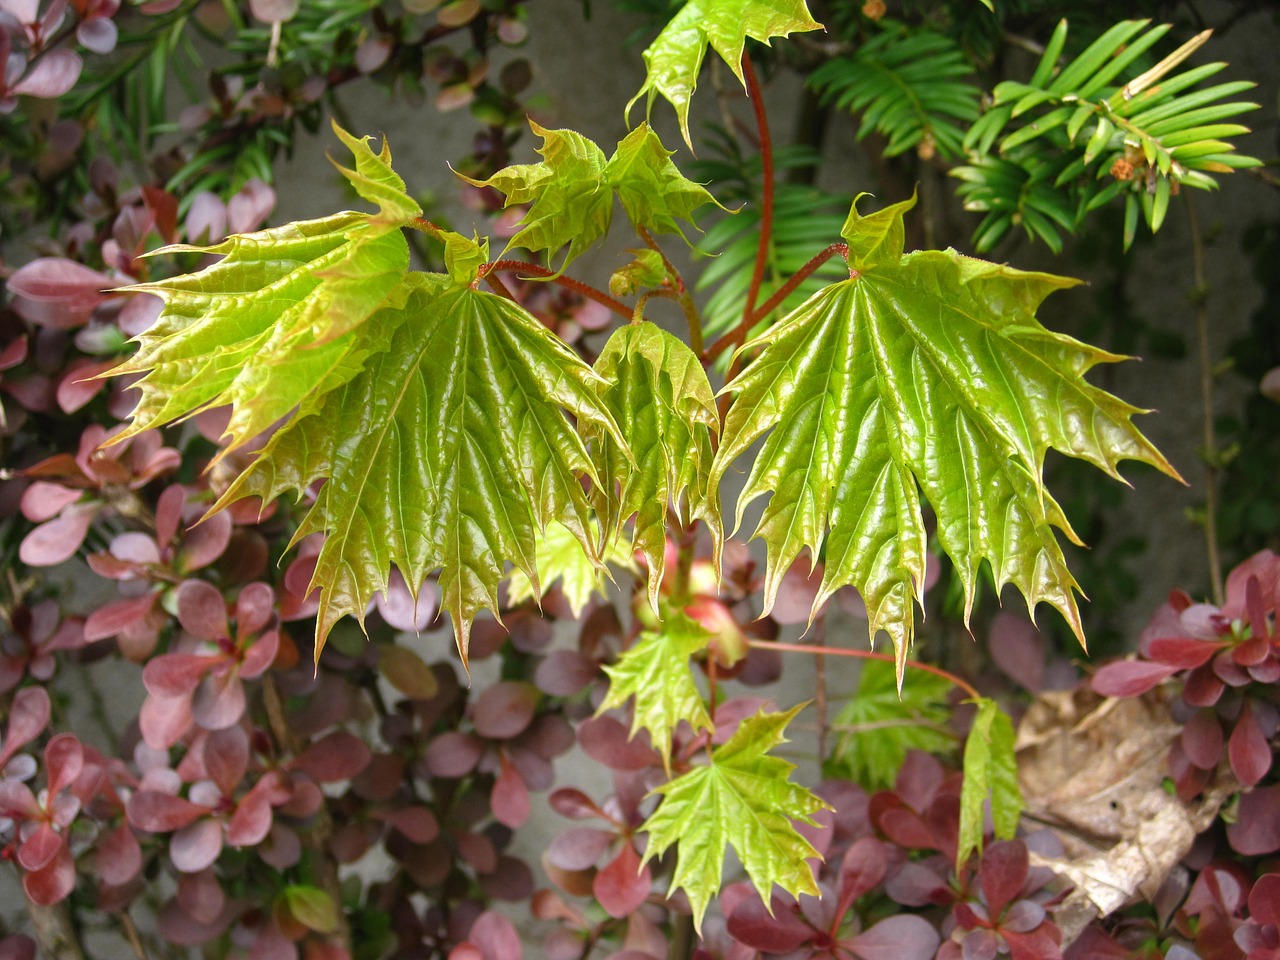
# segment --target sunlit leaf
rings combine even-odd
[[[944,754],[955,749],[957,740],[948,727],[951,710],[947,699],[952,685],[945,679],[923,672],[912,677],[899,694],[893,665],[880,661],[868,661],[862,664],[857,687],[832,723],[839,736],[828,767],[869,790],[890,788],[907,754],[912,749]]]
[[[768,547],[763,609],[771,610],[782,576],[805,548],[826,560],[815,610],[840,586],[854,584],[866,603],[872,639],[881,628],[890,634],[901,666],[913,632],[913,603],[920,600],[925,571],[924,495],[938,517],[938,541],[956,566],[969,616],[981,562],[990,563],[997,586],[1014,583],[1032,607],[1044,600],[1060,610],[1080,636],[1074,584],[1054,531],[1076,538],[1042,480],[1043,458],[1050,447],[1088,461],[1115,477],[1120,459],[1140,459],[1175,477],[1177,473],[1129,421],[1138,410],[1083,380],[1093,365],[1122,359],[1041,327],[1034,313],[1047,294],[1077,282],[1048,274],[1024,272],[944,251],[902,254],[902,217],[912,200],[864,217],[853,210],[844,229],[853,277],[825,289],[741,350],[757,357],[724,391],[734,395],[712,472],[713,488],[745,449],[767,433],[738,502],[739,523],[747,503],[771,495],[755,532]]]
[[[963,765],[964,778],[961,795],[961,818],[956,862],[958,867],[965,863],[972,852],[982,850],[986,803],[989,798],[996,839],[1007,840],[1014,837],[1024,805],[1018,782],[1016,761],[1014,754],[1014,730],[1012,722],[993,700],[982,698],[965,746]]]
[[[518,570],[513,571],[507,590],[507,605],[515,605],[539,596],[557,582],[576,616],[580,616],[593,593],[604,596],[604,573],[599,564],[588,555],[577,538],[562,524],[554,522],[537,535],[535,561],[541,593],[535,591],[533,584],[525,574]],[[615,542],[599,559],[626,569],[632,569],[631,552]]]
[[[823,28],[810,15],[803,0],[689,0],[643,54],[647,69],[646,82],[627,105],[628,113],[636,101],[647,95],[647,111],[658,94],[667,99],[675,109],[685,141],[692,147],[688,123],[689,107],[708,43],[719,53],[738,79],[745,84],[741,63],[747,37],[766,43],[774,38]]]
[[[704,520],[719,543],[721,530],[717,499],[711,495],[707,482],[713,457],[712,434],[720,425],[714,395],[701,364],[688,346],[652,323],[627,324],[611,336],[594,367],[606,385],[599,391],[626,444],[619,444],[608,431],[587,426],[582,433],[594,443],[601,483],[592,495],[606,544],[617,540],[623,520],[635,516],[632,545],[645,556],[649,568],[648,587],[651,606],[657,612],[657,593],[664,574],[668,509],[675,509],[684,523],[693,518]]]
[[[774,883],[794,896],[819,894],[808,860],[819,856],[818,851],[796,830],[793,821],[814,825],[813,814],[829,805],[808,790],[788,779],[795,766],[766,752],[784,741],[783,731],[803,706],[781,713],[760,712],[744,720],[731,739],[713,751],[709,764],[698,766],[656,790],[664,799],[642,828],[649,836],[645,862],[676,844],[678,861],[672,874],[671,890],[683,888],[688,895],[696,927],[701,930],[701,921],[711,897],[719,892],[726,846],[732,846],[762,900],[767,903]]]
[[[350,380],[370,351],[370,339],[357,331],[380,307],[393,301],[408,263],[408,246],[399,228],[421,212],[391,168],[387,144],[379,154],[335,126],[335,130],[355,155],[355,170],[338,167],[363,198],[380,206],[379,214],[349,212],[229,238],[213,246],[170,245],[156,253],[194,252],[219,256],[220,261],[196,273],[135,285],[130,290],[155,294],[165,302],[160,318],[138,338],[139,351],[111,374],[145,374],[134,386],[142,393],[129,426],[114,442],[212,406],[231,404],[234,409],[226,431],[235,449],[299,406],[307,413],[324,393]]]
[[[717,202],[705,188],[683,176],[670,158],[674,152],[666,150],[658,136],[647,124],[641,124],[620,142],[605,168],[605,177],[616,192],[628,217],[635,226],[644,227],[658,234],[677,234],[687,240],[677,220],[693,223],[693,211],[706,204]]]
[[[609,692],[598,708],[598,713],[623,705],[631,698],[635,698],[632,726],[632,734],[641,729],[649,730],[651,742],[669,766],[672,732],[681,720],[687,721],[693,731],[714,729],[690,668],[690,657],[705,648],[712,635],[699,624],[680,613],[670,614],[659,630],[641,633],[634,645],[622,653],[616,663],[603,668],[610,678]]]
[[[561,269],[606,234],[611,220],[613,196],[603,180],[607,156],[594,142],[573,130],[549,130],[530,120],[530,127],[544,142],[538,151],[544,160],[539,163],[508,166],[482,182],[463,177],[475,185],[494,187],[506,196],[505,205],[529,204],[529,210],[521,221],[521,229],[511,238],[510,246],[550,254],[568,245]]]
[[[344,614],[362,616],[372,596],[386,591],[391,567],[399,568],[407,585],[421,584],[436,567],[443,608],[450,613],[464,662],[471,621],[481,607],[498,608],[497,588],[509,561],[536,582],[536,533],[554,519],[570,530],[593,561],[597,555],[581,476],[596,476],[586,450],[561,409],[606,431],[617,430],[594,392],[596,375],[538,321],[510,300],[454,284],[445,277],[417,274],[405,280],[405,305],[375,313],[361,335],[380,344],[358,375],[322,398],[311,415],[296,417],[283,426],[217,504],[219,508],[245,496],[261,496],[267,502],[287,490],[303,491],[320,478],[326,481],[294,538],[326,532],[310,587],[322,590],[317,620],[317,654],[333,624]]]

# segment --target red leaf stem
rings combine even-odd
[[[756,639],[747,639],[748,646],[763,649],[772,649],[784,652],[808,653],[817,656],[830,655],[846,656],[892,663],[897,663],[893,656],[867,651],[836,648],[806,644],[798,644]],[[974,699],[980,698],[979,692],[965,680],[943,669],[918,661],[907,660],[905,664],[908,669],[918,669],[935,675],[947,680]]]
[[[763,304],[744,320],[743,324],[719,338],[710,348],[707,353],[708,359],[713,360],[729,347],[736,346],[745,339],[744,334],[756,323],[775,309],[806,279],[828,260],[837,254],[847,258],[848,245],[842,241],[830,245],[810,260],[790,278]]]
[[[481,267],[479,274],[480,279],[486,279],[489,273],[496,271],[518,271],[533,276],[549,280],[600,303],[628,321],[632,320],[633,310],[597,288],[567,276],[557,274],[549,269],[527,261],[503,259],[491,262]]]
[[[753,314],[764,274],[771,239],[774,208],[774,166],[771,137],[766,112],[758,79],[748,53],[744,49],[742,59],[743,74],[754,113],[758,131],[762,165],[762,187],[760,232],[755,264],[743,311],[743,319],[738,331],[739,343],[743,342]]]

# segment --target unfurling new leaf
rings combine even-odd
[[[1175,477],[1177,473],[1129,421],[1139,410],[1084,381],[1084,374],[1097,363],[1123,359],[1043,328],[1034,313],[1046,295],[1076,282],[1047,274],[1022,272],[945,250],[904,254],[902,217],[914,200],[862,217],[854,208],[845,227],[852,277],[817,294],[742,351],[760,354],[724,391],[733,395],[710,481],[713,490],[738,456],[767,433],[738,503],[738,522],[748,502],[771,494],[754,534],[765,540],[768,556],[763,608],[771,609],[782,576],[804,549],[826,558],[815,610],[840,586],[854,584],[867,604],[871,638],[883,628],[893,640],[901,672],[924,579],[926,540],[921,494],[937,513],[939,542],[953,561],[964,588],[967,618],[981,562],[989,561],[998,587],[1013,582],[1033,607],[1043,600],[1058,608],[1080,635],[1073,581],[1053,528],[1076,538],[1042,480],[1043,459],[1049,447],[1091,462],[1114,477],[1120,459],[1140,459]]]
[[[649,836],[645,862],[678,843],[678,857],[670,888],[686,890],[698,930],[710,899],[719,891],[726,847],[731,844],[763,902],[768,904],[774,882],[794,896],[819,894],[808,860],[820,857],[816,849],[794,828],[793,819],[813,826],[813,814],[829,806],[823,800],[789,779],[795,765],[766,753],[784,740],[783,731],[803,705],[782,713],[760,712],[743,721],[730,739],[712,752],[710,763],[699,766],[655,790],[664,799],[642,828]]]

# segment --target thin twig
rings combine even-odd
[[[1194,201],[1190,191],[1184,190],[1190,230],[1193,266],[1193,289],[1191,293],[1197,334],[1202,414],[1202,457],[1205,467],[1205,509],[1204,528],[1212,596],[1215,604],[1221,606],[1223,602],[1223,578],[1217,531],[1217,483],[1218,475],[1213,394],[1214,380],[1209,335],[1207,301],[1209,290],[1205,274],[1204,245]]]
[[[819,764],[825,764],[827,756],[827,745],[829,728],[828,719],[826,660],[825,656],[816,656],[815,661],[815,696],[814,700]],[[824,648],[826,639],[826,618],[823,614],[817,618],[814,624],[813,641],[815,646]]]
[[[672,283],[675,291],[675,298],[679,304],[685,317],[689,332],[689,346],[700,361],[706,361],[702,319],[695,302],[689,293],[682,275],[658,244],[656,239],[648,229],[642,226],[637,229],[647,247],[657,253],[661,259],[668,277]]]
[[[748,318],[746,324],[727,333],[714,342],[708,351],[708,357],[713,360],[731,346],[740,345],[739,340],[745,343],[745,334],[749,329],[775,309],[806,279],[832,257],[839,254],[847,259],[848,245],[842,241],[830,245],[814,257],[803,266]]]
[[[633,312],[629,307],[595,287],[536,264],[519,260],[502,259],[485,264],[481,269],[479,277],[483,278],[493,271],[513,271],[548,280],[589,298],[605,306],[626,320],[631,321]]]
[[[138,960],[148,960],[148,954],[140,937],[137,927],[127,909],[122,909],[118,915],[120,924],[128,941]]]
[[[752,277],[744,305],[742,334],[745,339],[746,321],[754,312],[772,241],[772,229],[774,210],[774,162],[771,139],[766,112],[758,79],[748,53],[744,49],[741,62],[749,98],[751,102],[759,134],[762,169],[762,185],[760,231]]]
[[[646,291],[638,298],[632,314],[632,323],[640,323],[644,318],[644,310],[650,300],[655,298],[679,301],[679,293],[669,288],[661,288]]]
[[[494,291],[496,294],[514,302],[518,302],[513,294],[506,286],[495,272],[490,271],[484,275],[483,279]]]
[[[748,646],[764,649],[772,649],[784,652],[806,653],[817,656],[836,655],[892,663],[897,663],[894,657],[869,651],[856,650],[755,639],[747,639]],[[905,660],[905,668],[921,670],[945,679],[974,699],[980,699],[981,695],[974,687],[962,678],[943,669],[920,661]]]
[[[321,804],[307,827],[298,829],[304,849],[316,851],[312,867],[316,880],[333,902],[337,921],[335,928],[326,936],[330,943],[351,953],[353,944],[350,925],[343,904],[343,898],[336,861],[331,850],[333,823],[327,802]],[[297,755],[304,747],[289,727],[283,699],[272,675],[268,672],[262,679],[263,703],[267,713],[268,727],[277,745],[292,754]]]

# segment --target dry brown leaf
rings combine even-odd
[[[1041,694],[1022,718],[1015,747],[1027,817],[1057,831],[1068,854],[1062,859],[1035,858],[1075,886],[1054,914],[1066,946],[1094,919],[1106,916],[1139,897],[1150,901],[1190,848],[1196,836],[1211,823],[1219,808],[1239,788],[1225,765],[1218,770],[1203,794],[1188,805],[1164,790],[1168,749],[1181,730],[1168,711],[1177,693],[1161,687],[1140,698],[1102,698],[1083,686],[1072,691]]]

